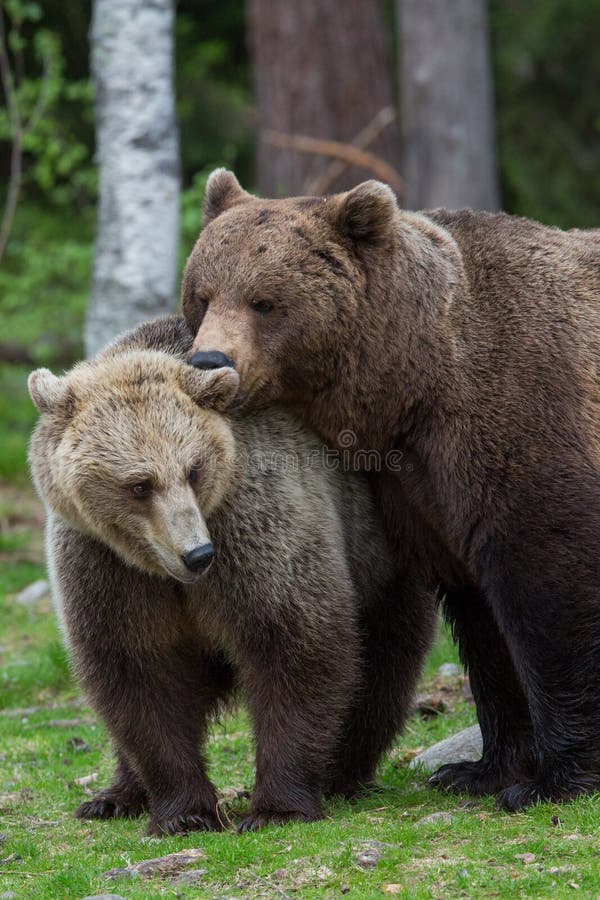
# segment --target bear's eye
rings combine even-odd
[[[196,298],[195,298],[198,309],[198,313],[202,316],[205,314],[208,306],[208,300],[205,296],[201,295],[196,295]]]
[[[148,498],[152,493],[152,483],[148,478],[146,480],[129,485],[130,492],[134,498],[140,500]]]
[[[201,464],[195,464],[191,469],[188,476],[188,481],[191,486],[195,486],[197,484],[201,467]]]
[[[272,311],[274,307],[274,304],[266,300],[251,300],[251,306],[254,311],[262,315],[266,315]]]

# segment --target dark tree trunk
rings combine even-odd
[[[310,189],[328,169],[335,176],[325,179],[327,192],[345,189],[375,174],[363,167],[347,167],[337,177],[331,171],[332,158],[278,148],[265,139],[267,130],[350,143],[370,124],[380,111],[392,105],[392,89],[387,57],[386,39],[379,0],[298,0],[248,0],[247,11],[250,44],[253,55],[258,126],[257,143],[258,189],[267,196],[298,195]],[[398,166],[399,148],[395,124],[389,122],[367,149],[394,166]]]
[[[401,79],[405,157],[404,174],[407,185],[407,207],[412,208],[429,208],[439,206],[454,208],[468,206],[478,209],[496,210],[499,206],[498,184],[494,153],[493,94],[485,0],[398,0],[399,42],[401,57]]]

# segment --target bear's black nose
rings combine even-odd
[[[226,367],[235,369],[235,364],[233,360],[225,354],[219,351],[210,350],[212,351],[198,351],[193,354],[189,361],[192,366],[201,369],[213,369]]]
[[[212,543],[207,543],[196,547],[186,554],[182,556],[182,560],[187,568],[194,573],[201,573],[207,569],[215,555],[215,551]]]

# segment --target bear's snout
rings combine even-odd
[[[211,350],[209,351],[198,351],[194,352],[189,361],[191,365],[197,368],[207,370],[221,368],[236,368],[233,360],[221,351]]]
[[[204,573],[212,561],[215,555],[215,551],[212,543],[207,543],[194,548],[186,554],[182,556],[182,561],[189,570],[197,574]]]

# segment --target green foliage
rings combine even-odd
[[[491,0],[491,20],[495,67],[497,130],[504,204],[508,211],[536,218],[547,223],[568,227],[597,227],[599,223],[600,195],[600,58],[596,38],[600,30],[600,0],[547,0],[533,4],[523,0]]]
[[[42,8],[38,3],[19,0],[5,0],[4,9],[7,22],[7,40],[13,84],[12,105],[17,111],[22,130],[22,142],[25,163],[22,178],[23,190],[33,196],[43,196],[46,203],[63,207],[80,207],[90,203],[95,198],[96,174],[91,162],[91,149],[68,125],[69,120],[68,107],[74,104],[82,117],[91,120],[93,93],[89,79],[67,81],[64,74],[65,64],[60,35],[44,26]],[[14,119],[10,114],[11,98],[5,98],[5,106],[0,109],[0,140],[10,144],[17,136]]]
[[[40,205],[22,204],[18,210],[11,238],[0,271],[0,342],[8,340],[25,348],[36,363],[47,363],[55,359],[70,361],[80,354],[82,323],[90,285],[94,220],[93,208],[77,216],[62,217]]]
[[[201,12],[196,0],[181,0],[177,8],[176,37],[176,83],[184,185],[189,185],[197,172],[205,171],[215,160],[222,160],[235,169],[246,184],[252,182],[253,124],[249,60],[245,41],[244,4],[237,0],[222,0],[218,3],[203,3]]]
[[[28,369],[22,366],[0,364],[0,442],[2,449],[0,456],[0,480],[20,485],[27,485],[29,478],[27,464],[27,450],[30,433],[37,418],[37,413],[27,393],[26,384]]]

